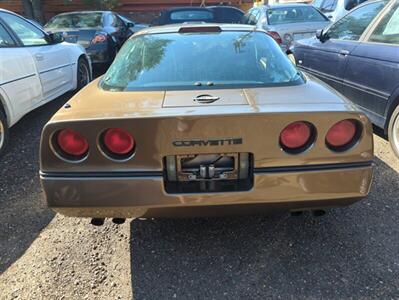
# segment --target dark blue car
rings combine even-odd
[[[365,112],[372,122],[383,129],[388,136],[392,147],[397,156],[399,156],[399,0],[379,1],[369,1],[357,7],[344,17],[333,24],[323,31],[319,31],[316,37],[298,41],[290,49],[299,68],[320,78],[345,96]]]

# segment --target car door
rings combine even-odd
[[[16,15],[2,11],[1,17],[10,29],[12,30],[26,50],[32,56],[39,74],[42,87],[43,101],[49,101],[59,96],[72,88],[73,82],[72,67],[71,58],[66,46],[62,44],[51,44],[46,34],[40,29],[24,19]]]
[[[35,103],[41,100],[42,96],[41,85],[34,61],[30,54],[16,39],[1,20],[1,11],[0,13],[0,96],[3,96],[4,105],[9,118],[10,126],[14,123],[21,117],[29,111]]]
[[[362,43],[355,49],[349,58],[344,80],[344,94],[352,101],[364,109],[372,121],[379,126],[383,128],[385,121],[385,114],[389,97],[399,85],[399,5],[398,3],[392,7],[389,7],[372,27]],[[367,74],[372,74],[372,76],[367,76]]]
[[[301,67],[318,77],[339,91],[343,93],[343,79],[348,59],[351,54],[358,45],[360,38],[372,20],[374,19],[384,6],[384,1],[373,2],[355,9],[343,18],[331,25],[319,39],[315,38],[309,40],[309,44],[303,51],[303,60],[299,62]]]

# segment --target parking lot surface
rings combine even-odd
[[[51,116],[71,95],[69,94],[29,114],[11,130],[11,141],[6,154],[0,162],[0,299],[129,299],[133,297],[137,299],[263,299],[267,298],[296,299],[322,298],[329,299],[358,298],[399,299],[399,163],[384,139],[375,135],[375,176],[370,197],[350,207],[331,210],[323,217],[313,217],[309,214],[292,218],[288,214],[201,219],[129,220],[119,227],[107,220],[103,227],[89,226],[89,219],[68,218],[55,214],[46,208],[38,177],[38,154],[41,128]]]

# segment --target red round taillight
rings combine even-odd
[[[358,131],[356,121],[347,119],[338,122],[333,125],[328,131],[326,137],[326,143],[328,147],[332,150],[338,151],[342,150],[346,150],[346,148],[351,146],[356,139],[357,134],[358,136]]]
[[[312,143],[314,134],[314,130],[312,125],[306,122],[301,121],[297,121],[290,124],[284,128],[280,135],[280,143],[283,149],[288,152],[296,152],[296,153],[304,151]]]
[[[64,129],[59,131],[56,138],[57,140],[57,144],[60,150],[65,154],[74,158],[79,158],[83,156],[88,152],[89,146],[87,140],[79,133],[70,129]]]
[[[106,130],[103,135],[102,140],[103,138],[103,143],[108,154],[115,156],[122,157],[130,155],[133,151],[135,146],[135,141],[133,137],[130,133],[125,130],[117,128],[112,128]]]

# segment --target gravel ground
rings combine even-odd
[[[323,298],[327,299],[358,298],[399,299],[399,161],[395,158],[386,141],[375,135],[376,159],[375,178],[371,194],[367,199],[347,208],[331,210],[325,216],[316,218],[306,214],[300,217],[290,217],[286,214],[267,216],[183,220],[130,220],[119,227],[107,221],[104,227],[90,227],[88,219],[67,218],[53,213],[45,207],[38,177],[38,148],[41,128],[49,118],[71,95],[66,95],[25,117],[11,132],[11,144],[0,165],[0,299],[132,299],[177,299],[300,298]]]

